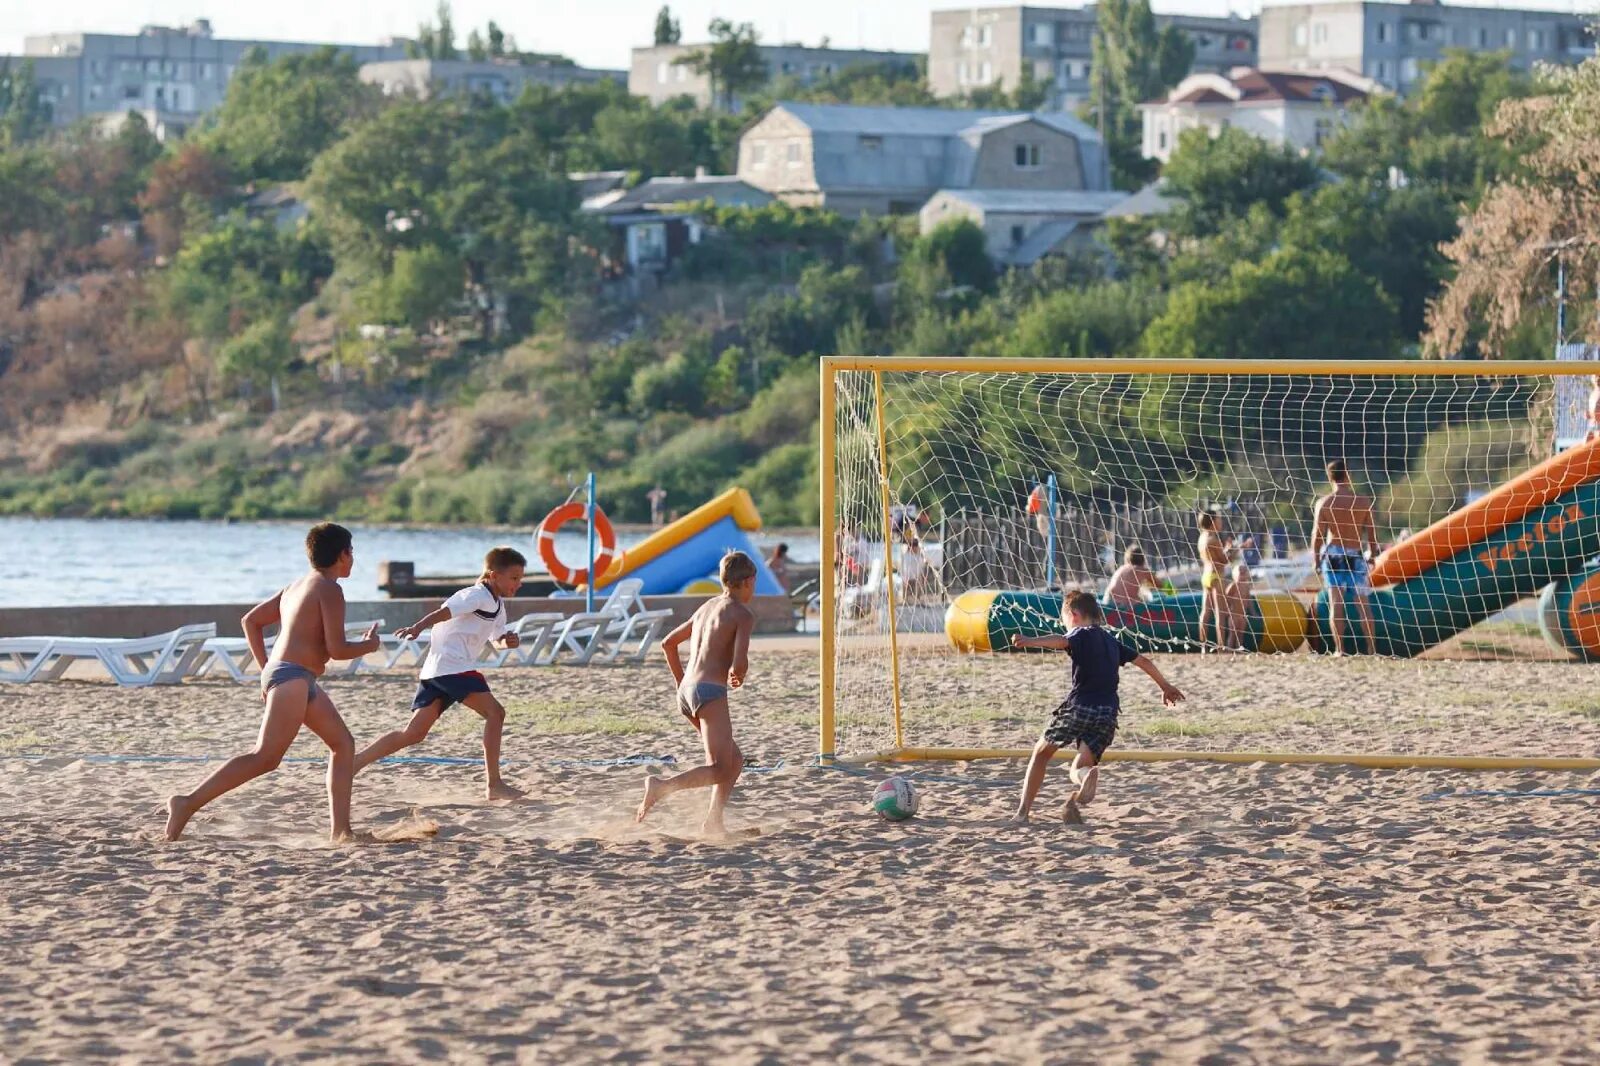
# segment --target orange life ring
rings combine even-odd
[[[586,568],[570,569],[561,562],[555,551],[555,536],[558,529],[569,522],[585,520],[587,505],[577,502],[569,502],[554,509],[541,523],[536,534],[540,556],[552,578],[562,585],[576,586],[589,583],[589,572]],[[616,542],[613,529],[603,511],[597,506],[594,510],[595,530],[600,543],[600,551],[594,562],[596,569],[602,576],[608,571],[616,556]]]

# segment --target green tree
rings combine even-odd
[[[987,250],[987,240],[982,229],[967,218],[945,220],[914,242],[905,257],[903,272],[943,275],[952,286],[969,287],[981,293],[993,292],[995,278],[994,267]]]
[[[487,49],[489,56],[498,58],[508,54],[507,38],[504,32],[493,19],[487,23]]]
[[[391,271],[380,283],[377,304],[373,309],[381,320],[396,325],[407,326],[420,333],[442,318],[458,302],[463,289],[463,267],[461,261],[449,250],[432,245],[414,250],[402,249],[396,253]]]
[[[248,57],[229,84],[227,94],[202,142],[225,159],[236,180],[292,181],[304,177],[313,159],[359,121],[377,112],[382,98],[376,87],[361,83],[355,60],[329,47],[309,53],[290,54],[268,63],[258,50]]]
[[[1174,25],[1158,31],[1148,0],[1101,0],[1097,8],[1097,27],[1092,44],[1090,112],[1103,125],[1116,185],[1133,188],[1154,174],[1151,162],[1141,157],[1142,123],[1138,105],[1156,98],[1187,75],[1194,59],[1194,43]]]
[[[41,97],[37,83],[35,65],[32,59],[25,59],[13,67],[10,59],[0,59],[0,148],[17,146],[39,138],[48,130],[52,116],[52,109],[49,103]]]
[[[268,315],[246,325],[241,332],[222,343],[217,353],[217,368],[225,377],[257,387],[265,387],[270,390],[271,404],[274,411],[279,407],[278,382],[298,357],[298,350],[282,315]]]
[[[1427,67],[1421,90],[1405,101],[1389,97],[1373,97],[1357,111],[1354,119],[1323,145],[1323,164],[1340,175],[1376,184],[1427,185],[1454,199],[1474,200],[1485,186],[1513,166],[1522,148],[1484,137],[1482,128],[1504,101],[1522,98],[1532,90],[1529,76],[1511,68],[1508,53],[1471,53],[1448,49],[1445,58]]]
[[[1193,236],[1215,233],[1227,219],[1243,216],[1253,204],[1263,204],[1275,214],[1282,214],[1285,201],[1295,192],[1312,188],[1318,182],[1316,165],[1287,146],[1276,146],[1235,127],[1226,127],[1213,136],[1205,129],[1184,130],[1179,139],[1177,149],[1162,172],[1169,192],[1185,201],[1175,227]]]
[[[660,46],[681,43],[681,27],[679,22],[672,17],[670,7],[663,5],[656,15],[653,40],[655,45]]]
[[[1236,262],[1222,285],[1191,281],[1173,291],[1163,314],[1152,322],[1142,341],[1148,354],[1169,358],[1268,358],[1363,359],[1391,357],[1396,346],[1396,323],[1392,303],[1377,284],[1341,257],[1328,251],[1285,248],[1258,262]]]
[[[769,73],[758,47],[759,37],[752,23],[735,23],[721,17],[711,20],[709,31],[712,42],[708,47],[695,50],[674,61],[710,78],[712,102],[729,112],[735,110],[740,95],[760,87],[767,82]]]
[[[476,62],[483,62],[488,58],[489,54],[487,42],[478,30],[475,28],[469,31],[466,43],[468,58]]]
[[[422,23],[418,28],[416,40],[408,46],[408,52],[415,58],[424,58],[440,60],[453,60],[460,57],[456,46],[452,10],[449,0],[438,0],[434,23]]]
[[[1046,294],[1021,313],[996,347],[995,354],[1008,357],[1123,356],[1136,354],[1140,337],[1163,308],[1164,298],[1156,289],[1140,281],[1123,282],[1103,282],[1083,288],[1064,289]]]

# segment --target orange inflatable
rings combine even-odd
[[[577,502],[569,502],[554,509],[540,524],[537,535],[540,556],[552,578],[561,585],[576,586],[586,584],[589,580],[588,568],[571,569],[564,565],[556,554],[555,545],[556,532],[568,522],[585,520],[587,505]],[[604,575],[617,556],[614,530],[602,510],[598,506],[594,510],[595,531],[600,544],[600,550],[594,561],[596,571]]]

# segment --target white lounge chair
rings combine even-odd
[[[46,637],[0,638],[0,683],[27,683],[33,680],[48,661],[56,638]]]
[[[74,662],[88,660],[97,661],[118,685],[130,687],[177,683],[193,673],[202,655],[206,640],[215,637],[216,625],[208,623],[181,627],[174,631],[145,638],[124,639],[63,637],[47,638],[23,638],[5,643],[19,649],[18,656],[27,654],[22,640],[37,641],[30,666],[18,671],[19,678],[25,669],[29,675],[22,680],[44,681],[59,680]]]
[[[539,657],[550,642],[557,627],[564,622],[566,616],[559,613],[544,612],[524,614],[510,630],[518,636],[520,642],[516,648],[504,648],[486,645],[481,660],[484,665],[493,668],[500,668],[510,662],[516,665],[536,665]]]
[[[241,637],[220,638],[216,637],[206,641],[194,675],[198,677],[206,676],[219,668],[237,682],[244,683],[251,681],[256,672],[253,656],[247,640]],[[358,640],[372,624],[383,626],[383,619],[345,623],[346,640]],[[340,673],[355,674],[364,664],[363,659],[348,660]],[[268,638],[267,642],[269,649],[274,638]]]
[[[639,595],[644,583],[640,579],[625,579],[616,583],[602,607],[594,612],[581,612],[565,619],[552,633],[548,652],[532,660],[536,665],[547,665],[558,661],[564,652],[570,652],[572,664],[583,665],[591,662],[642,661],[666,624],[674,616],[670,609],[646,610]]]

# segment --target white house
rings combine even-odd
[[[1174,151],[1182,131],[1205,127],[1214,136],[1223,128],[1234,126],[1279,145],[1287,145],[1305,151],[1314,151],[1339,127],[1347,122],[1350,108],[1383,89],[1376,82],[1347,70],[1291,71],[1236,68],[1226,75],[1205,73],[1187,76],[1162,99],[1139,105],[1143,119],[1143,156],[1166,162]]]
[[[951,218],[966,218],[984,230],[989,257],[1004,265],[1027,266],[1047,255],[1075,247],[1089,247],[1093,231],[1108,211],[1129,198],[1128,193],[1116,191],[985,189],[948,189],[937,192],[920,211],[920,229],[924,234]]]

